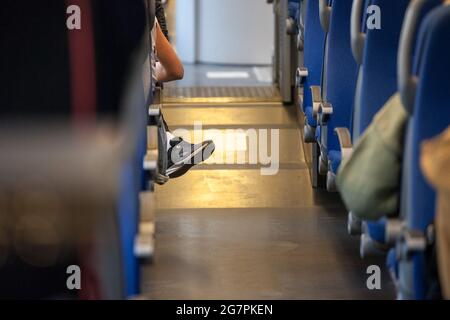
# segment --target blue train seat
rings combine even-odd
[[[353,129],[351,134],[353,142],[357,142],[358,138],[370,124],[374,116],[386,102],[397,90],[397,62],[398,46],[404,15],[409,4],[410,0],[391,1],[387,0],[370,0],[366,2],[366,8],[371,5],[375,5],[379,7],[382,13],[382,29],[366,29],[360,38],[356,34],[353,43],[363,40],[362,44],[353,44],[353,47],[358,47],[362,49],[354,53],[355,59],[360,60],[361,65],[353,113]],[[358,2],[362,5],[363,0],[355,0],[355,9]]]
[[[306,6],[305,12],[304,31],[304,47],[303,51],[304,55],[304,68],[297,70],[297,85],[302,84],[304,88],[303,95],[300,99],[303,112],[305,116],[305,131],[304,136],[305,142],[315,142],[315,128],[317,124],[313,116],[312,95],[310,90],[311,86],[316,86],[320,85],[322,74],[322,68],[324,53],[325,33],[320,23],[319,12],[319,1],[304,0],[302,4]]]
[[[83,13],[83,28],[72,32],[62,26],[66,25],[66,3],[62,1],[47,1],[45,6],[38,2],[27,5],[26,10],[20,2],[7,0],[2,5],[0,16],[6,27],[0,30],[2,42],[8,43],[8,50],[2,50],[0,57],[2,68],[0,93],[2,97],[0,116],[2,120],[11,118],[19,123],[31,123],[37,127],[52,128],[48,123],[61,124],[57,132],[73,137],[72,125],[91,128],[95,133],[104,129],[106,122],[114,129],[115,135],[108,131],[112,141],[105,139],[100,147],[116,145],[115,137],[122,137],[125,142],[103,161],[103,170],[89,172],[89,176],[97,177],[96,181],[86,181],[86,190],[73,188],[72,193],[77,192],[95,203],[104,201],[95,198],[95,192],[89,193],[97,186],[113,186],[111,191],[104,191],[111,199],[105,212],[81,212],[84,206],[77,206],[76,218],[81,219],[84,213],[93,213],[95,226],[85,225],[84,229],[93,231],[84,241],[83,246],[74,245],[69,252],[74,254],[70,262],[82,265],[87,279],[93,280],[82,284],[81,298],[118,299],[128,297],[138,293],[138,262],[133,253],[132,242],[135,236],[139,214],[139,202],[138,193],[142,187],[142,147],[146,129],[145,97],[142,82],[143,40],[146,26],[144,3],[140,0],[132,0],[125,2],[117,0],[89,0],[77,2]],[[54,279],[64,285],[67,263],[62,270],[54,267],[43,268],[35,270],[16,259],[11,270],[0,269],[0,278],[3,285],[0,294],[5,290],[19,297],[30,292],[34,298],[44,298],[62,292],[38,291],[43,287],[59,290],[50,286]],[[22,277],[26,269],[27,285],[21,288],[14,286],[16,277]],[[83,176],[85,167],[69,167],[71,180],[78,173]],[[52,177],[51,172],[37,170],[34,163],[29,168]],[[117,170],[108,171],[109,163],[117,163]],[[80,152],[79,157],[89,163],[84,154]],[[102,154],[102,148],[98,148],[95,155]],[[44,281],[48,284],[42,287],[39,281]],[[66,154],[69,150],[63,149],[61,155]],[[52,140],[60,138],[56,133]],[[68,144],[74,141],[67,139]]]
[[[288,16],[297,22],[298,15],[298,11],[300,7],[300,0],[289,0],[288,3]]]
[[[337,128],[336,133],[340,141],[341,155],[346,153],[342,151],[352,149],[352,143],[355,143],[369,125],[375,115],[385,103],[397,90],[397,60],[398,46],[404,15],[409,4],[409,0],[392,1],[388,0],[366,0],[363,7],[364,0],[354,0],[352,16],[352,47],[355,60],[360,63],[360,67],[354,105],[352,121],[353,129],[350,133],[351,128]],[[378,6],[380,10],[382,22],[382,29],[367,28],[368,8],[373,5]],[[360,234],[362,230],[360,226],[362,222],[356,217],[350,215],[348,226],[350,234]],[[376,239],[382,239],[378,233],[380,229],[375,222],[371,222],[366,224],[370,234],[377,234]],[[364,257],[366,251],[363,244],[368,244],[366,237],[361,243],[361,252]],[[333,166],[329,176],[333,179],[337,172],[338,166]]]
[[[298,21],[300,6],[300,0],[289,0],[288,3],[288,12],[286,24],[287,24],[286,29],[288,34],[293,35],[297,34],[299,30],[298,26],[299,20]]]
[[[102,85],[117,81],[116,85],[121,86],[116,90],[118,96],[115,101],[122,102],[124,108],[138,108],[134,118],[136,128],[133,136],[134,145],[131,149],[129,156],[125,158],[119,182],[119,196],[117,204],[117,220],[119,228],[123,274],[123,297],[133,296],[139,293],[139,259],[134,253],[135,240],[138,228],[140,213],[139,192],[146,187],[145,174],[142,163],[146,150],[146,107],[151,98],[151,94],[144,92],[144,85],[142,79],[142,65],[149,48],[143,48],[148,38],[144,36],[149,29],[149,20],[146,16],[146,10],[143,1],[132,0],[126,3],[120,1],[96,2],[96,8],[98,14],[96,23],[100,49],[109,52],[118,52],[106,60],[102,55],[101,63],[105,64],[105,78],[101,80]],[[123,65],[124,78],[111,74],[107,70],[109,64]],[[122,35],[111,41],[110,33]],[[117,46],[121,45],[122,50],[118,51]],[[113,79],[106,79],[107,75]]]
[[[450,98],[450,81],[448,81],[450,70],[450,45],[448,41],[450,34],[450,5],[436,7],[426,16],[420,26],[415,51],[415,59],[411,65],[408,58],[413,47],[413,37],[409,35],[402,40],[402,49],[400,55],[400,84],[402,99],[410,114],[405,142],[402,200],[401,216],[405,219],[405,227],[397,243],[397,257],[399,261],[399,297],[405,299],[426,299],[430,283],[427,281],[430,263],[429,252],[433,245],[433,224],[435,208],[435,192],[426,181],[420,169],[420,150],[421,144],[425,139],[429,139],[444,131],[450,122],[450,109],[448,105]],[[419,20],[417,16],[411,18],[408,25],[411,31],[415,30]]]
[[[328,33],[326,41],[325,56],[323,67],[323,77],[321,87],[314,87],[310,89],[313,91],[313,115],[317,120],[320,132],[316,132],[317,141],[320,147],[320,156],[318,165],[320,174],[326,175],[330,167],[330,171],[335,171],[341,160],[341,153],[338,140],[334,133],[334,129],[338,127],[350,127],[351,121],[351,116],[358,72],[358,67],[353,57],[351,49],[350,28],[352,1],[342,0],[335,0],[331,2],[331,14],[328,22],[322,20],[322,25],[326,30],[328,27]],[[327,189],[332,191],[334,188],[327,184]]]

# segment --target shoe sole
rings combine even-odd
[[[213,145],[213,142],[210,142],[199,148],[187,158],[180,162],[176,163],[166,170],[166,175],[170,177],[168,178],[174,179],[172,178],[177,178],[185,174],[193,167],[199,163],[186,163],[188,162],[201,152],[203,153],[206,149],[212,145]],[[206,160],[214,153],[215,149],[215,147],[205,159],[205,157],[204,153],[202,156],[202,160],[200,163]]]

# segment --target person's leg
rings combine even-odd
[[[182,176],[192,167],[206,160],[214,151],[215,147],[213,141],[208,140],[198,144],[192,144],[183,140],[181,137],[177,137],[172,134],[166,121],[162,115],[162,121],[166,132],[167,144],[167,160],[168,164],[166,174],[169,178],[174,178]],[[159,74],[156,78],[157,81],[169,81],[182,78],[184,74],[184,69],[178,57],[172,47],[167,40],[168,34],[165,22],[164,11],[163,7],[160,1],[156,1],[156,14],[158,22],[156,24],[156,46],[158,54],[159,66],[162,67],[152,71],[156,74],[159,69]]]
[[[163,122],[166,132],[170,132],[170,130],[168,125],[163,115],[161,115],[162,117]]]

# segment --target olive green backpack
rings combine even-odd
[[[365,220],[377,220],[382,217],[398,214],[402,162],[405,128],[408,115],[401,101],[400,95],[396,93],[377,114],[358,142],[354,147],[351,155],[344,159],[339,169],[336,182],[344,203],[351,212],[358,217]]]

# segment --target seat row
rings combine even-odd
[[[351,235],[361,235],[361,255],[385,254],[397,286],[399,299],[425,299],[433,288],[429,280],[431,267],[436,262],[430,253],[434,248],[435,192],[426,181],[420,167],[420,147],[423,142],[438,135],[450,125],[450,94],[449,65],[450,7],[442,0],[301,0],[289,2],[289,15],[297,25],[299,49],[303,59],[296,72],[299,91],[298,104],[304,119],[304,143],[312,145],[313,155],[311,172],[314,187],[324,187],[331,192],[338,191],[336,180],[341,164],[352,156],[354,148],[384,105],[397,93],[407,112],[406,128],[404,142],[399,200],[399,208],[394,215],[379,214],[380,219],[368,221],[350,212],[348,227]],[[376,183],[372,177],[367,179],[367,186]],[[366,172],[357,172],[363,179]]]
[[[151,71],[148,63],[151,39],[149,26],[154,26],[154,0],[105,1],[101,0],[47,1],[44,7],[38,0],[25,6],[16,1],[8,0],[2,3],[0,37],[5,49],[0,52],[0,149],[0,234],[0,298],[64,298],[119,299],[132,297],[140,293],[140,264],[151,259],[154,245],[153,184],[158,174],[158,152],[157,125],[161,113],[153,100]],[[68,18],[76,18],[77,7],[81,13],[81,28],[69,28]],[[81,283],[65,279],[78,268],[82,271]]]

